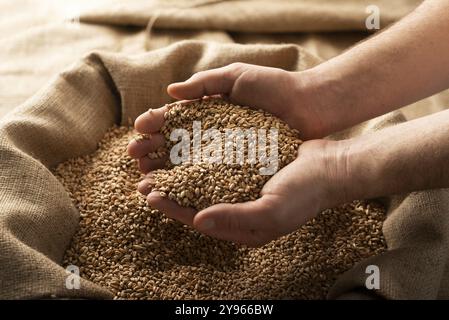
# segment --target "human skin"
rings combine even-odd
[[[218,204],[197,212],[190,208],[183,208],[150,190],[151,173],[138,185],[139,191],[146,195],[148,203],[171,217],[189,225],[208,235],[253,246],[262,245],[294,230],[323,210],[356,199],[363,199],[434,188],[449,187],[449,110],[398,125],[373,133],[342,141],[331,141],[322,138],[327,135],[419,100],[449,87],[449,2],[445,0],[429,0],[395,25],[350,49],[341,55],[314,68],[301,72],[289,72],[278,69],[237,63],[222,68],[200,72],[183,82],[168,86],[168,93],[178,99],[193,99],[207,95],[222,94],[235,103],[265,109],[299,130],[306,141],[299,149],[298,158],[274,175],[264,187],[259,200],[237,204]],[[162,160],[151,160],[145,155],[163,145],[165,139],[157,132],[163,124],[164,107],[142,114],[135,122],[136,130],[142,133],[153,133],[151,139],[140,143],[131,141],[127,151],[134,158],[139,159],[140,170],[147,173],[162,166]]]

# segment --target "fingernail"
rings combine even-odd
[[[205,219],[198,226],[200,230],[202,230],[206,231],[214,228],[215,226],[215,221],[212,219]]]

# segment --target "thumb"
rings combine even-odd
[[[195,74],[186,81],[170,84],[167,89],[168,94],[174,98],[181,100],[183,99],[188,100],[200,98],[204,96],[216,95],[220,94],[229,95],[231,92],[235,82],[244,71],[246,69],[246,65],[241,63],[236,63],[223,67],[199,72]]]
[[[217,238],[251,246],[260,246],[276,238],[279,234],[279,225],[281,221],[275,216],[277,212],[268,200],[268,195],[256,200],[244,203],[228,204],[218,204],[205,209],[201,211],[194,217],[193,226],[201,232],[211,236]]]

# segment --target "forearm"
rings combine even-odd
[[[435,188],[449,187],[449,109],[439,113],[405,123],[370,134],[341,142],[340,162],[338,166],[340,181],[336,187],[344,191],[341,201],[349,201],[355,199],[361,199]]]
[[[359,44],[341,55],[299,75],[311,96],[311,102],[320,114],[327,133],[331,133],[340,130],[422,99],[449,87],[449,0],[431,0],[425,2],[411,14],[390,28]]]

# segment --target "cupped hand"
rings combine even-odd
[[[128,147],[128,152],[131,157],[138,159],[140,169],[148,175],[138,184],[138,190],[147,197],[147,202],[153,207],[163,212],[169,217],[191,226],[203,233],[218,238],[252,246],[259,246],[295,230],[324,209],[339,203],[338,182],[339,178],[336,174],[337,163],[341,163],[340,154],[340,143],[326,140],[315,140],[307,141],[301,145],[297,159],[276,173],[264,186],[259,199],[249,202],[233,204],[218,204],[205,209],[199,212],[191,208],[180,207],[177,203],[160,196],[158,192],[153,192],[150,187],[152,180],[151,171],[162,167],[166,159],[149,159],[146,155],[164,144],[164,138],[158,131],[163,125],[166,106],[146,112],[138,117],[135,123],[135,127],[138,132],[151,135],[147,140],[139,141],[131,141]]]

